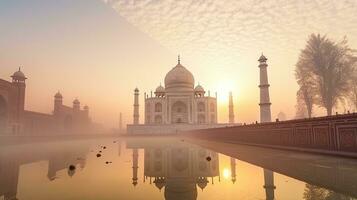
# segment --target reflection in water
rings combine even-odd
[[[209,177],[213,185],[214,183],[214,178],[219,176],[219,164],[218,153],[190,145],[181,145],[178,147],[147,147],[143,146],[144,152],[144,181],[149,180],[149,184],[153,184],[160,190],[164,187],[164,195],[166,200],[177,199],[183,199],[188,200],[197,198],[197,186],[203,190],[209,182]],[[137,178],[138,170],[138,149],[133,147],[133,186],[137,185],[138,177]]]
[[[83,145],[67,144],[65,145],[56,145],[46,146],[42,145],[38,146],[34,145],[25,145],[21,147],[14,146],[9,150],[5,152],[0,150],[0,197],[3,196],[5,200],[15,200],[17,195],[17,189],[19,177],[20,170],[20,166],[23,165],[40,161],[44,160],[48,161],[47,177],[49,181],[53,181],[56,179],[56,175],[58,171],[68,168],[69,164],[75,165],[80,167],[80,169],[84,169],[86,164],[85,156],[88,152],[88,146],[84,144]],[[75,173],[75,170],[69,170],[68,175],[72,177]]]
[[[118,199],[164,199],[169,200],[182,199],[186,200],[205,199],[213,200],[218,199],[265,199],[269,200],[280,199],[331,200],[352,200],[356,198],[357,163],[353,160],[266,149],[248,146],[243,146],[195,141],[196,143],[210,148],[203,148],[175,138],[131,138],[126,140],[110,139],[100,140],[56,142],[22,145],[0,146],[0,199],[10,200],[15,199],[94,199],[99,196],[103,199],[113,200]],[[100,158],[95,157],[99,151],[103,151]],[[69,165],[75,165],[74,170],[69,169]],[[46,161],[45,169],[40,161]],[[38,164],[21,167],[31,163]]]
[[[333,192],[335,191],[328,190],[324,188],[309,184],[306,184],[303,196],[304,200],[354,200],[357,198],[353,198],[339,193]]]
[[[275,188],[274,181],[274,173],[270,170],[264,169],[264,187],[266,195],[266,199],[269,200],[274,200],[275,198],[274,191],[276,187]]]

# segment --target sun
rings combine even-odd
[[[214,91],[217,91],[218,99],[217,97],[218,104],[228,104],[229,98],[229,93],[232,92],[233,92],[233,96],[236,96],[238,92],[238,90],[236,84],[233,80],[228,80],[220,80],[215,84]]]

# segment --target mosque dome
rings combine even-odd
[[[191,72],[181,65],[179,60],[177,65],[166,74],[165,81],[165,87],[167,91],[192,91],[194,87],[194,78]]]
[[[23,80],[27,79],[23,72],[22,72],[20,68],[19,69],[19,70],[14,73],[11,77],[16,80]]]
[[[61,93],[59,92],[57,92],[54,97],[57,98],[62,98],[63,97]]]
[[[77,99],[76,98],[73,102],[73,104],[80,104],[79,100]]]

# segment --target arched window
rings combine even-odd
[[[162,112],[162,104],[160,103],[156,103],[155,106],[155,112]]]
[[[211,112],[215,112],[216,108],[215,110],[215,105],[216,104],[212,103],[210,105],[210,110]]]
[[[147,115],[146,118],[146,124],[150,124],[150,115]]]
[[[155,118],[155,123],[158,124],[162,124],[162,119],[161,115],[156,115]]]
[[[197,105],[198,112],[205,112],[205,104],[203,102],[199,102]]]

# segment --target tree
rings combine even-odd
[[[357,111],[357,64],[354,69],[353,78],[351,81],[351,91],[348,97],[349,100],[351,104],[351,105],[355,108],[353,109]]]
[[[296,75],[297,81],[300,87],[298,94],[303,98],[308,110],[312,111],[312,106],[314,103],[326,109],[328,115],[332,115],[332,110],[337,104],[341,100],[347,96],[351,89],[351,81],[353,74],[353,68],[357,61],[353,50],[348,46],[346,37],[340,42],[336,43],[323,36],[312,34],[309,38],[305,47],[301,52],[296,67]]]
[[[306,184],[305,187],[303,195],[303,199],[306,200],[325,200],[327,195],[327,191],[323,188],[314,185],[308,184]]]

